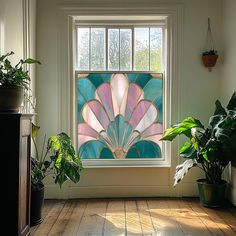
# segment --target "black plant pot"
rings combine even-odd
[[[220,184],[208,184],[205,179],[200,179],[198,180],[197,181],[198,186],[200,201],[201,205],[205,207],[213,208],[220,207],[224,206],[225,202],[225,198],[227,182],[223,180],[222,181]]]
[[[0,111],[7,112],[18,112],[20,108],[21,104],[23,100],[24,91],[23,87],[18,86],[14,87],[12,87],[0,86]]]
[[[43,218],[42,219],[42,214],[44,199],[44,186],[42,185],[41,184],[38,188],[34,189],[32,187],[31,192],[31,200],[30,217],[30,226],[34,226],[39,224],[42,222]]]

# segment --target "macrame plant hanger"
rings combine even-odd
[[[208,68],[208,69],[210,72],[215,65],[218,57],[217,52],[215,49],[215,43],[213,38],[213,34],[212,34],[210,18],[208,18],[208,25],[206,39],[203,52],[202,55],[202,59],[204,66]]]
[[[208,17],[208,27],[207,31],[206,40],[204,48],[204,52],[209,51],[211,51],[215,49],[215,45],[212,32],[211,27],[210,17],[209,19]]]

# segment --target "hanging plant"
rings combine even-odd
[[[213,66],[214,67],[219,56],[217,50],[215,50],[215,45],[211,29],[210,20],[210,18],[208,18],[208,26],[206,39],[205,48],[203,52],[202,53],[202,59],[203,65],[209,69],[210,72]]]

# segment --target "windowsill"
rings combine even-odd
[[[102,160],[98,159],[100,160],[82,160],[82,161],[84,168],[151,168],[158,168],[160,167],[169,168],[171,167],[171,163],[165,160],[142,160],[117,160]]]

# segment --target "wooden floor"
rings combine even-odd
[[[143,199],[133,200],[129,199],[111,200],[70,200],[64,201],[46,200],[44,204],[43,221],[40,225],[31,228],[31,235],[38,236],[54,235],[73,236],[123,236],[121,235],[134,236],[144,235],[147,236],[152,235],[179,236],[183,235],[188,236],[202,236],[211,235],[215,236],[222,235],[236,235],[236,207],[229,205],[221,209],[213,209],[201,207],[198,199],[190,198],[178,199],[159,198],[155,199]]]

